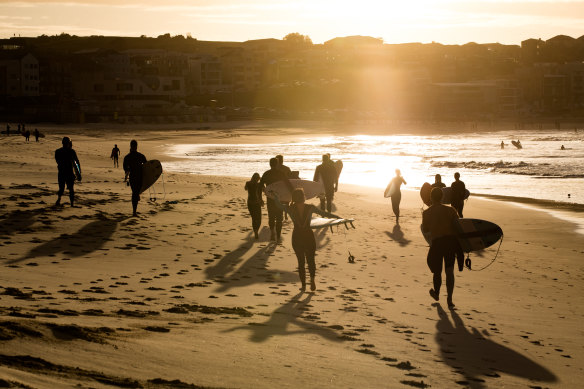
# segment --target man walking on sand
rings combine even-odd
[[[123,161],[123,167],[125,174],[124,182],[127,182],[129,177],[129,181],[128,185],[131,187],[132,193],[132,198],[133,216],[137,216],[137,206],[140,199],[140,193],[142,185],[142,165],[147,161],[145,156],[137,151],[138,144],[136,140],[132,140],[130,143],[130,152],[125,157]]]
[[[463,218],[463,212],[466,188],[464,182],[460,180],[460,175],[457,171],[454,175],[455,181],[451,185],[452,194],[451,199],[451,204],[457,211],[460,218]]]
[[[454,283],[454,270],[455,258],[461,251],[456,235],[455,227],[458,222],[458,215],[455,209],[450,206],[441,204],[442,194],[441,188],[434,188],[431,192],[432,205],[422,213],[422,231],[425,233],[430,233],[432,238],[427,257],[427,264],[433,274],[433,287],[429,292],[431,296],[434,300],[438,301],[442,282],[442,276],[441,276],[443,264],[445,269],[447,293],[447,303],[450,308],[454,308],[453,297]],[[459,271],[463,270],[463,262],[459,260]]]
[[[334,192],[338,191],[338,175],[334,163],[330,159],[330,155],[324,154],[322,157],[322,163],[317,166],[313,179],[313,181],[319,181],[323,183],[325,191],[325,198],[320,198],[320,206],[321,210],[325,210],[325,200],[326,198],[326,210],[330,213],[332,210],[332,203],[334,196]]]
[[[119,167],[119,161],[118,161],[120,153],[121,153],[119,147],[118,149],[117,144],[115,144],[113,150],[112,148],[111,156],[110,156],[114,163],[114,167]]]
[[[58,198],[55,205],[59,206],[66,185],[69,191],[70,203],[73,208],[74,204],[74,184],[75,178],[73,170],[73,163],[76,163],[80,166],[76,153],[72,148],[72,143],[69,137],[65,137],[61,140],[63,146],[55,151],[55,158],[58,168],[58,183],[59,189],[58,194]]]
[[[268,213],[268,222],[271,232],[270,240],[280,242],[281,240],[281,234],[283,219],[283,210],[276,204],[274,199],[268,197],[266,202]],[[273,183],[283,180],[287,182],[290,192],[292,192],[293,188],[285,174],[279,167],[278,158],[271,158],[269,162],[270,164],[270,169],[263,173],[259,185],[261,194],[265,187]]]

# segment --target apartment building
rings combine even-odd
[[[37,58],[30,53],[15,49],[0,50],[0,96],[11,97],[26,97],[39,96],[39,62]]]

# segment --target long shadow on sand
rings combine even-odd
[[[17,233],[34,233],[34,230],[30,228],[33,224],[37,222],[37,216],[45,214],[53,208],[48,207],[31,210],[16,210],[6,214],[0,215],[0,235],[11,235]],[[47,220],[45,224],[50,224]]]
[[[450,321],[448,315],[438,302],[436,304],[439,320],[436,327],[437,331],[435,339],[440,348],[443,361],[464,377],[463,381],[457,381],[457,384],[476,389],[487,388],[486,382],[479,376],[496,378],[500,375],[496,372],[500,372],[527,379],[542,382],[556,382],[557,378],[551,371],[519,353],[484,336],[475,328],[468,330],[455,310],[449,310],[453,322]]]
[[[334,330],[307,321],[301,320],[301,316],[306,310],[306,306],[312,298],[312,294],[308,294],[303,300],[298,299],[304,293],[300,292],[283,305],[274,311],[268,320],[262,323],[255,323],[243,326],[234,327],[224,332],[231,332],[239,330],[247,330],[251,331],[250,340],[258,343],[263,342],[274,336],[281,336],[299,334],[316,334],[330,341],[341,342],[342,340]],[[296,325],[297,329],[288,328],[291,324]]]
[[[398,242],[400,246],[404,247],[410,244],[411,240],[406,239],[404,234],[399,224],[395,224],[393,228],[392,232],[387,231],[385,232],[388,237],[394,241]]]
[[[99,216],[99,220],[91,222],[84,226],[74,234],[63,234],[53,240],[35,247],[22,257],[9,262],[14,263],[37,257],[53,256],[60,252],[69,257],[76,257],[83,256],[102,248],[106,241],[109,240],[116,230],[118,223],[127,217],[113,219],[103,216]]]

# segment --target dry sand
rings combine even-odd
[[[0,386],[44,388],[81,387],[193,387],[264,388],[284,387],[497,388],[581,387],[584,376],[583,298],[584,237],[576,233],[573,225],[544,213],[501,202],[472,197],[467,203],[464,216],[491,220],[501,225],[506,235],[497,261],[485,270],[456,272],[455,310],[447,310],[443,289],[440,304],[430,299],[431,276],[425,262],[427,247],[419,231],[422,204],[416,191],[403,191],[401,227],[395,225],[390,206],[378,190],[342,185],[335,201],[336,213],[357,219],[354,230],[317,231],[317,293],[300,293],[291,243],[291,223],[285,223],[282,245],[270,243],[265,212],[259,242],[251,238],[251,223],[247,213],[244,179],[164,173],[166,198],[140,202],[138,218],[131,218],[130,190],[122,183],[123,171],[113,167],[108,155],[115,142],[125,154],[130,139],[136,137],[148,159],[168,160],[158,146],[187,139],[192,142],[222,139],[227,142],[272,141],[261,129],[141,132],[137,127],[116,130],[58,128],[45,130],[48,136],[39,143],[25,143],[23,137],[0,138],[1,197],[0,216]],[[64,134],[70,134],[82,164],[84,179],[76,188],[79,208],[54,207],[57,175],[53,154]],[[496,253],[496,247],[472,256],[475,268],[487,265]],[[349,250],[357,259],[352,265],[347,259]]]

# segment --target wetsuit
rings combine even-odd
[[[112,149],[111,156],[112,160],[113,158],[114,163],[114,167],[119,167],[119,163],[118,161],[120,152],[119,148],[115,147]]]
[[[72,205],[74,200],[74,184],[75,178],[73,170],[73,161],[80,165],[75,151],[70,148],[61,147],[55,151],[55,157],[58,167],[58,182],[59,188],[58,195],[59,201],[64,192],[65,185],[69,191],[69,195]]]
[[[132,192],[132,203],[135,209],[140,199],[140,192],[142,185],[142,165],[147,161],[145,156],[137,151],[132,151],[126,155],[123,162],[123,168],[125,172],[129,172],[129,181]]]
[[[275,200],[268,197],[266,202],[267,206],[269,227],[273,231],[275,230],[277,237],[280,237],[282,228],[283,216],[283,209],[276,204]],[[266,171],[262,176],[259,184],[260,186],[260,190],[262,190],[267,186],[271,184],[282,180],[286,180],[287,177],[285,175],[280,169],[276,167]]]
[[[332,203],[334,196],[335,189],[338,185],[338,177],[336,169],[334,163],[331,161],[321,163],[317,167],[312,181],[322,181],[325,190],[325,199],[320,198],[321,202],[320,206],[321,210],[325,210],[325,200],[326,199],[326,210],[331,213],[332,207]]]
[[[252,219],[252,226],[254,233],[258,234],[257,233],[261,225],[261,201],[260,186],[259,182],[247,181],[245,185],[245,189],[248,193],[247,206]]]
[[[392,209],[395,215],[395,216],[399,218],[400,214],[401,192],[400,187],[402,183],[405,183],[403,177],[399,176],[398,177],[394,177],[392,180],[392,184],[397,186],[397,189],[391,197]]]
[[[454,181],[451,185],[452,191],[452,195],[451,204],[457,211],[460,218],[464,217],[463,216],[464,198],[466,189],[463,181],[457,180],[459,181]]]

